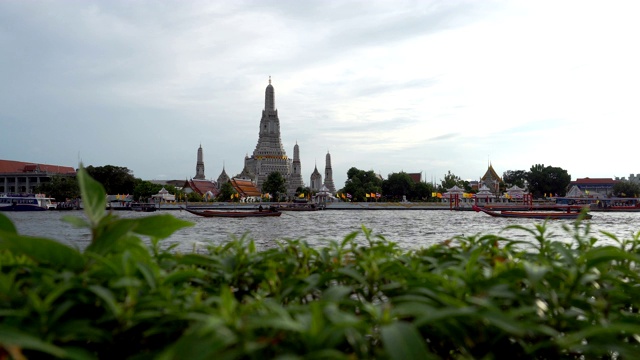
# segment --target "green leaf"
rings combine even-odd
[[[157,215],[128,220],[135,223],[134,229],[133,231],[138,234],[149,236],[161,239],[164,239],[170,236],[176,231],[194,225],[194,223],[179,219],[169,214],[162,215]]]
[[[128,236],[132,230],[135,224],[124,219],[113,220],[106,222],[110,217],[104,219],[98,227],[91,244],[84,251],[100,254],[105,254],[114,250],[118,244],[120,240]]]
[[[96,285],[93,285],[89,287],[90,292],[91,291],[104,301],[106,306],[112,313],[117,319],[122,313],[122,309],[117,302],[112,292],[108,289],[104,287]]]
[[[61,268],[68,269],[74,271],[80,270],[84,265],[84,259],[81,253],[70,247],[57,241],[50,239],[0,233],[0,249],[8,250],[15,254],[23,254],[38,263],[49,264]]]
[[[12,222],[8,217],[3,214],[0,214],[0,231],[5,232],[12,234],[17,234],[17,230]]]
[[[6,325],[0,324],[0,348],[6,348],[12,346],[16,346],[25,349],[38,351],[60,358],[66,357],[66,353],[63,349],[49,343],[45,342],[38,338],[32,335]]]
[[[401,322],[395,322],[381,327],[380,331],[384,348],[391,359],[399,360],[418,359],[438,359],[435,355],[429,352],[426,347],[425,341],[415,327],[409,323]]]
[[[80,188],[84,211],[92,226],[96,226],[105,215],[106,211],[106,194],[103,186],[88,174],[82,165],[81,165],[77,175],[78,183]]]

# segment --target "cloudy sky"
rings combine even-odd
[[[499,175],[508,170],[528,170],[535,163],[565,168],[574,179],[584,177],[621,177],[640,172],[637,162],[640,112],[640,45],[639,1],[300,1],[296,0],[260,1],[70,1],[2,0],[0,10],[0,159],[62,165],[124,166],[144,180],[186,179],[195,176],[197,148],[203,146],[206,178],[217,178],[224,167],[231,177],[241,172],[245,155],[252,153],[256,145],[266,86],[271,75],[281,126],[282,144],[292,158],[294,144],[299,144],[304,182],[308,183],[315,165],[323,173],[327,151],[331,154],[336,188],[344,186],[347,169],[354,167],[386,175],[396,172],[422,172],[424,180],[439,182],[448,171],[464,179],[477,180],[491,163]]]

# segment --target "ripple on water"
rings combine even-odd
[[[479,234],[496,234],[516,240],[535,241],[532,236],[521,230],[505,228],[511,225],[521,225],[531,229],[543,221],[530,219],[513,219],[493,218],[484,214],[467,211],[460,212],[444,210],[409,210],[405,211],[391,210],[350,210],[346,211],[326,211],[287,213],[278,218],[243,218],[239,219],[203,218],[181,211],[165,211],[176,217],[192,222],[194,226],[179,230],[162,243],[166,246],[177,244],[177,251],[186,252],[205,248],[209,244],[223,244],[234,238],[240,238],[245,234],[254,241],[260,250],[276,246],[276,241],[286,239],[301,239],[313,246],[324,246],[330,241],[340,241],[351,232],[359,232],[363,226],[406,249],[414,249],[427,246],[459,236],[471,236]],[[6,213],[21,234],[52,238],[81,249],[85,248],[90,242],[89,230],[75,228],[61,220],[64,215],[83,216],[81,211],[60,212],[39,212]],[[599,232],[606,231],[622,239],[629,239],[640,230],[640,213],[593,213],[593,219],[580,225],[580,229],[590,226],[591,234],[604,243],[614,243]],[[570,240],[571,236],[563,227],[574,228],[569,221],[556,220],[547,222],[549,236]],[[145,213],[121,212],[117,216],[126,217],[154,216]],[[356,238],[357,243],[366,244],[366,239],[360,234]]]

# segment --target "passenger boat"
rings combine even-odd
[[[591,219],[592,215],[585,213],[584,214],[578,211],[571,211],[573,207],[566,207],[567,212],[551,211],[546,212],[516,211],[503,211],[499,212],[493,211],[474,205],[472,209],[478,212],[483,212],[493,217],[514,218],[550,219],[576,219],[580,218],[585,219]]]
[[[274,208],[264,210],[252,211],[233,211],[211,210],[198,210],[182,207],[181,208],[192,214],[204,217],[222,217],[233,218],[256,217],[275,217],[279,216],[283,213]]]
[[[47,197],[42,194],[2,194],[0,197],[0,211],[44,211],[57,208],[54,203],[54,199]]]

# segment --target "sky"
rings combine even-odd
[[[271,76],[280,121],[281,139],[287,155],[292,158],[294,145],[299,144],[303,180],[308,187],[315,166],[323,174],[326,154],[331,153],[334,184],[342,189],[352,167],[381,174],[422,172],[423,181],[439,183],[448,172],[466,180],[478,180],[491,164],[499,175],[510,170],[529,170],[535,163],[566,169],[573,179],[627,177],[640,171],[636,161],[640,132],[640,26],[638,1],[426,1],[318,1],[278,0],[233,1],[1,0],[0,13],[0,159],[69,166],[124,166],[143,180],[180,180],[195,177],[198,146],[203,147],[206,178],[217,179],[223,168],[230,177],[241,173],[245,158],[256,148],[267,83]]]

